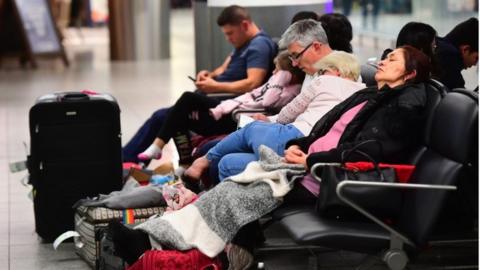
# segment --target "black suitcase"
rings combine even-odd
[[[105,194],[121,189],[122,183],[121,137],[120,126],[120,110],[115,100],[112,96],[104,94],[89,95],[77,92],[51,94],[40,97],[31,109],[29,114],[31,143],[30,154],[28,158],[29,180],[34,189],[33,196],[36,228],[36,232],[47,242],[51,242],[63,232],[74,229],[74,210],[71,206],[80,199]]]

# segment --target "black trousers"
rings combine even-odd
[[[200,135],[206,136],[219,135],[232,132],[236,130],[237,123],[232,118],[230,114],[223,116],[220,120],[216,120],[209,114],[209,109],[217,106],[221,102],[218,100],[201,94],[190,92],[185,92],[177,101],[173,107],[169,111],[165,121],[157,136],[158,138],[162,139],[165,143],[179,133],[183,133],[184,134],[189,131],[192,131]]]

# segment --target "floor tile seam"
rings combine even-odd
[[[11,186],[10,181],[12,180],[11,178],[11,174],[12,173],[8,172],[6,173],[7,177],[7,200],[8,204],[7,211],[8,222],[7,229],[7,242],[8,246],[7,253],[7,261],[8,269],[10,269],[11,265],[11,238],[10,236],[12,231],[11,230],[11,205],[12,207],[11,200]],[[9,130],[7,128],[9,112],[8,108],[6,108],[4,114],[4,120],[5,130]],[[10,143],[7,142],[5,149],[6,153],[5,154],[7,158],[7,162],[9,160],[8,156]],[[7,133],[5,133],[6,139],[5,137],[6,141],[8,138]]]

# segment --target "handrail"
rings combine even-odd
[[[341,200],[373,221],[406,243],[415,246],[413,242],[405,236],[390,226],[383,222],[366,210],[359,206],[359,205],[348,199],[341,192],[348,186],[363,186],[393,188],[422,189],[445,190],[449,191],[458,189],[454,186],[448,185],[439,185],[421,184],[399,183],[372,182],[368,181],[344,180],[337,185],[336,191],[337,195]]]
[[[310,172],[315,179],[320,182],[321,182],[321,177],[318,175],[316,173],[317,168],[321,166],[336,166],[340,167],[341,165],[341,163],[315,163],[310,170]]]

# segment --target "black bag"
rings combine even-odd
[[[40,97],[31,109],[29,115],[31,144],[30,155],[28,159],[29,180],[34,189],[34,207],[36,231],[45,241],[51,241],[64,232],[74,229],[74,210],[71,206],[77,201],[84,198],[97,196],[101,193],[107,194],[122,187],[121,133],[120,128],[120,110],[114,98],[105,94],[89,95],[78,93],[60,93],[47,95]]]
[[[338,184],[344,180],[372,181],[381,182],[392,183],[396,182],[396,174],[394,168],[379,168],[377,162],[372,159],[369,155],[357,149],[367,143],[376,142],[372,140],[358,145],[352,149],[342,153],[342,164],[327,164],[321,168],[321,177],[320,192],[316,207],[318,213],[323,216],[332,217],[345,220],[355,220],[365,218],[362,214],[342,201],[337,195],[336,191]],[[347,198],[373,214],[380,217],[394,217],[396,210],[400,205],[402,198],[402,194],[397,190],[387,188],[375,187],[365,187],[352,186],[344,188],[343,195]],[[374,169],[365,171],[350,170],[344,167],[345,161],[353,153],[363,156],[369,161],[374,164]]]

